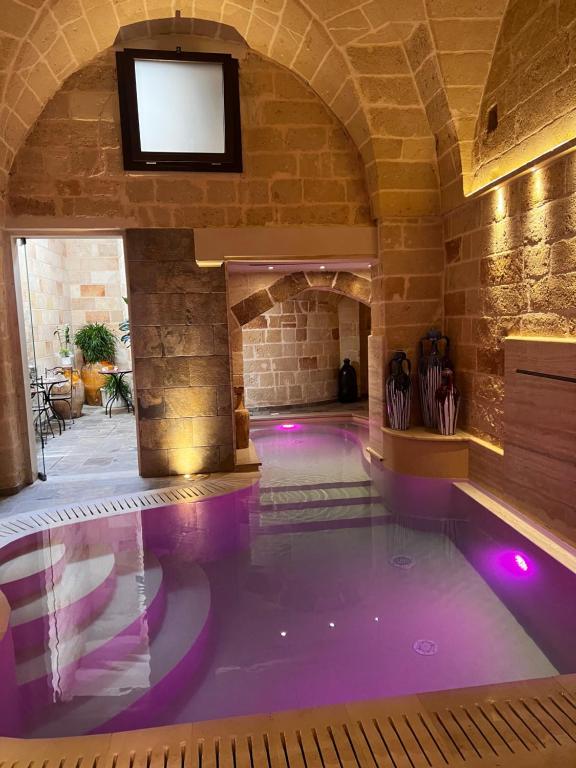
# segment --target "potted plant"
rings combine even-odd
[[[110,404],[111,408],[117,407],[122,408],[126,408],[126,402],[132,402],[132,393],[130,383],[123,378],[120,378],[119,382],[119,390],[116,394],[114,401]],[[102,388],[102,401],[107,404],[110,398],[115,392],[115,387],[113,379],[111,376],[105,376],[106,380],[104,385]]]
[[[120,338],[121,342],[129,349],[131,345],[131,338],[130,321],[131,320],[127,319],[119,323],[119,329],[122,333],[122,336]],[[124,303],[128,304],[127,298],[123,297]]]
[[[60,347],[59,351],[60,359],[60,364],[64,367],[72,367],[73,363],[71,344],[71,337],[70,326],[67,324],[61,327],[55,329],[54,336],[57,336]]]
[[[75,335],[75,344],[82,352],[84,359],[84,364],[81,371],[82,380],[84,381],[86,402],[89,405],[101,405],[102,401],[100,389],[106,384],[106,377],[99,372],[102,367],[111,365],[115,363],[116,338],[107,326],[101,323],[89,323],[77,331]]]

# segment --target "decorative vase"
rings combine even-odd
[[[435,399],[436,392],[441,383],[442,369],[451,367],[448,359],[449,343],[449,338],[438,331],[433,330],[420,340],[419,346],[420,354],[418,366],[418,377],[421,408],[424,425],[429,428],[435,428],[438,423],[438,414]]]
[[[354,403],[358,398],[358,394],[357,377],[355,369],[351,364],[350,359],[346,357],[339,372],[338,385],[338,400],[342,403]]]
[[[455,434],[461,397],[460,393],[454,382],[454,371],[448,368],[442,370],[441,379],[441,383],[436,392],[435,396],[438,428],[441,435],[451,435]]]
[[[236,449],[243,449],[249,447],[249,413],[244,403],[244,387],[239,386],[234,388],[235,398],[235,407],[234,411],[236,440]]]
[[[89,405],[102,405],[101,389],[106,383],[106,377],[99,372],[102,367],[110,366],[110,363],[104,361],[96,363],[82,365],[81,375],[85,388],[85,402]]]
[[[405,352],[399,351],[394,354],[389,365],[390,374],[386,383],[386,405],[390,429],[399,430],[407,430],[410,425],[411,391],[411,364]]]

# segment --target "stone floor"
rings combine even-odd
[[[16,495],[0,500],[0,519],[5,519],[13,515],[77,501],[93,499],[185,483],[184,478],[141,478],[138,474],[135,416],[124,411],[113,412],[112,419],[106,416],[102,407],[84,405],[82,417],[60,435],[55,427],[55,438],[48,437],[45,447],[46,481],[38,481]]]
[[[114,412],[112,418],[106,417],[102,407],[83,406],[83,416],[61,434],[55,429],[55,437],[48,437],[45,448],[46,481],[38,481],[14,496],[0,499],[0,519],[7,519],[14,515],[67,504],[174,485],[190,484],[182,477],[164,478],[141,478],[138,474],[135,416],[124,411]],[[355,413],[368,415],[368,402],[364,400],[354,404],[326,403],[321,405],[277,407],[262,409],[252,415],[254,419],[277,415],[313,413]]]

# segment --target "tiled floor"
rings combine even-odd
[[[105,416],[103,408],[84,405],[82,417],[60,435],[55,427],[55,438],[49,437],[45,449],[47,481],[38,481],[14,496],[0,499],[0,519],[7,519],[14,515],[67,504],[174,485],[190,484],[183,477],[165,478],[141,478],[138,474],[135,416],[122,411],[115,412],[111,419]],[[254,419],[276,415],[322,413],[356,413],[367,416],[368,404],[366,400],[353,404],[332,403],[312,406],[276,407],[260,410],[252,415]]]
[[[135,417],[123,411],[115,412],[111,419],[104,415],[104,408],[84,405],[83,416],[61,434],[55,429],[55,437],[47,439],[45,450],[47,481],[38,481],[11,497],[0,499],[0,519],[6,519],[13,515],[54,506],[172,485],[180,485],[186,482],[183,478],[141,478],[138,474]]]

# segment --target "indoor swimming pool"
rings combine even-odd
[[[554,675],[576,670],[573,641],[576,619],[573,573],[487,511],[457,504],[449,481],[422,482],[405,509],[390,504],[390,480],[415,488],[410,478],[394,478],[366,455],[367,427],[359,422],[303,421],[255,424],[251,433],[263,466],[260,482],[237,492],[192,503],[125,513],[56,528],[23,538],[0,551],[0,587],[12,606],[10,642],[0,645],[0,666],[9,696],[11,717],[1,719],[7,735],[57,736],[130,729],[276,711]]]

